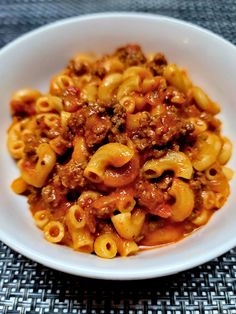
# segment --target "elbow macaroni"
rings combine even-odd
[[[104,181],[105,177],[105,172],[108,166],[112,166],[117,168],[125,165],[132,159],[134,155],[134,151],[127,146],[117,143],[111,143],[103,146],[98,149],[92,157],[89,162],[84,172],[85,176],[91,181],[96,183],[100,183]]]
[[[36,106],[36,112],[39,113],[57,112],[60,113],[63,109],[62,100],[58,97],[49,95],[45,95],[45,96],[40,97],[37,99]]]
[[[145,177],[149,178],[149,179],[158,177],[162,175],[164,171],[169,170],[173,171],[177,177],[181,177],[186,179],[190,179],[192,175],[193,171],[192,165],[190,160],[189,159],[184,153],[180,152],[169,151],[165,156],[158,159],[147,161],[144,165],[143,170]]]
[[[221,140],[218,135],[208,131],[207,131],[200,134],[197,139],[196,146],[197,150],[196,153],[196,157],[194,158],[192,163],[194,168],[199,171],[202,171],[206,169],[212,165],[216,161],[221,150],[222,145]]]
[[[201,109],[212,114],[216,114],[220,112],[220,108],[219,105],[212,101],[210,99],[206,93],[200,88],[196,86],[195,85],[192,89],[192,91],[193,97],[196,102],[197,106]]]
[[[125,239],[129,240],[133,240],[137,238],[140,234],[142,229],[143,223],[144,225],[145,216],[144,212],[140,211],[141,210],[136,210],[135,212],[131,214],[130,212],[122,213],[112,217],[111,219],[114,226],[119,235]]]
[[[56,163],[56,155],[55,153],[49,145],[50,144],[43,143],[45,144],[40,144],[37,150],[38,161],[37,161],[36,165],[32,165],[27,162],[28,161],[22,160],[19,163],[19,168],[21,172],[21,176],[25,182],[33,186],[38,188],[42,187],[45,183],[45,182],[52,170]]]
[[[230,192],[229,182],[233,176],[233,171],[226,165],[232,154],[232,142],[221,134],[220,121],[215,116],[220,110],[219,105],[210,98],[200,87],[193,85],[185,70],[174,64],[169,64],[162,53],[153,54],[151,58],[145,57],[140,47],[136,45],[128,45],[118,49],[115,53],[99,57],[88,54],[78,54],[69,63],[67,68],[52,78],[47,95],[33,89],[21,89],[11,96],[10,104],[13,120],[8,132],[7,146],[10,154],[17,162],[21,175],[11,183],[11,187],[14,193],[27,196],[35,225],[42,230],[47,241],[66,245],[81,253],[93,253],[102,258],[112,259],[118,255],[125,257],[136,253],[144,246],[150,247],[176,242],[208,222],[213,213],[224,205]]]
[[[179,179],[175,179],[169,191],[169,194],[175,198],[175,202],[171,207],[171,219],[176,222],[180,222],[184,220],[188,217],[189,217],[192,212],[194,205],[194,194],[191,188],[184,182]]]

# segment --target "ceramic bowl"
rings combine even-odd
[[[6,132],[11,120],[9,110],[9,99],[14,90],[24,87],[31,87],[46,91],[51,77],[66,66],[68,60],[77,52],[84,52],[107,53],[122,45],[129,43],[137,43],[141,45],[145,52],[163,52],[169,60],[187,69],[190,76],[195,84],[200,86],[215,100],[221,104],[222,110],[220,117],[223,121],[223,133],[231,138],[234,143],[236,138],[236,48],[227,41],[211,32],[188,23],[170,18],[154,15],[126,13],[110,13],[77,17],[64,20],[42,27],[19,38],[5,47],[0,52],[0,99],[1,103],[0,114],[0,184],[1,188],[0,217],[0,239],[12,248],[31,259],[55,269],[72,274],[95,278],[124,280],[149,278],[163,276],[179,272],[206,262],[222,254],[236,245],[235,223],[236,219],[235,201],[236,177],[231,183],[232,192],[225,206],[213,215],[208,224],[181,241],[163,247],[141,252],[136,255],[126,258],[119,257],[111,260],[102,259],[96,256],[77,252],[67,247],[51,244],[44,240],[42,232],[35,227],[25,198],[14,194],[10,188],[11,181],[18,176],[18,170],[15,163],[9,155],[6,146]],[[236,157],[234,153],[230,163],[233,169],[236,162]]]

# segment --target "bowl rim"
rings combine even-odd
[[[222,243],[218,247],[203,254],[195,256],[194,259],[190,259],[179,264],[171,268],[166,268],[163,270],[153,267],[139,271],[131,271],[130,273],[112,272],[112,270],[101,270],[84,268],[81,264],[76,268],[59,261],[55,260],[50,257],[43,254],[36,250],[29,249],[23,244],[15,238],[11,238],[0,229],[0,240],[14,250],[30,259],[50,268],[70,274],[85,277],[97,279],[120,280],[136,280],[167,276],[183,271],[187,270],[205,263],[223,254],[234,247],[236,244],[236,237],[230,239],[226,242]],[[0,60],[3,55],[8,54],[8,50],[13,48],[18,44],[23,42],[32,36],[40,34],[48,30],[79,21],[83,21],[99,19],[128,17],[131,18],[157,19],[178,24],[199,32],[205,35],[210,36],[215,39],[222,42],[222,44],[227,45],[230,49],[234,49],[236,54],[236,46],[219,35],[198,25],[171,17],[162,15],[138,12],[104,12],[102,13],[95,13],[71,17],[59,20],[42,26],[23,34],[4,46],[0,50]]]

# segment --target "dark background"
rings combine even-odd
[[[87,279],[64,274],[44,267],[16,253],[0,242],[0,313],[34,313],[117,313],[121,314],[132,313],[143,314],[180,313],[236,314],[236,248],[232,250],[223,256],[195,269],[165,278],[130,282],[113,282]],[[209,0],[186,0],[180,1],[172,0],[153,0],[149,1],[141,0],[102,0],[98,1],[84,0],[79,1],[12,0],[0,0],[0,48],[20,35],[39,26],[67,17],[90,13],[110,11],[127,11],[146,12],[170,16],[188,21],[209,29],[236,44],[236,1],[232,0],[217,1]]]

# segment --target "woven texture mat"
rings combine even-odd
[[[232,250],[223,256],[195,269],[172,276],[158,279],[130,282],[112,282],[86,279],[63,274],[44,267],[16,253],[0,242],[0,313],[36,313],[138,313],[142,314],[163,313],[217,313],[236,313],[236,248]],[[185,0],[181,1],[161,0],[110,0],[85,0],[71,1],[21,0],[0,0],[0,47],[22,34],[41,25],[63,18],[88,13],[110,11],[132,11],[147,12],[171,16],[195,23],[211,30],[236,44],[236,0],[230,0],[204,0]]]

